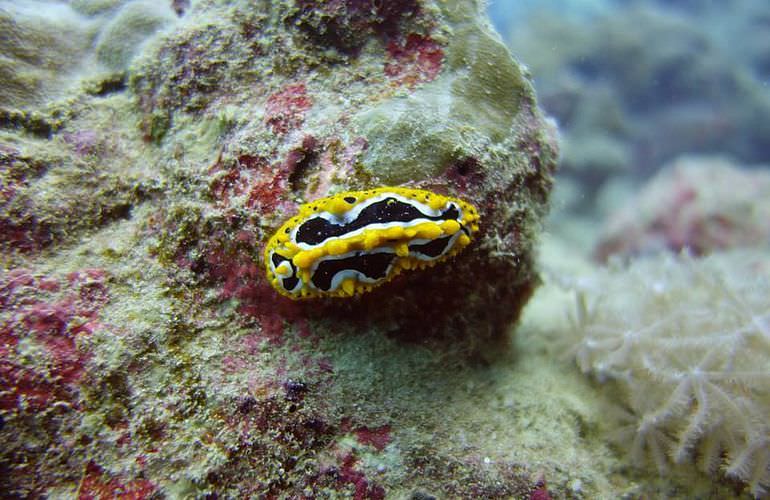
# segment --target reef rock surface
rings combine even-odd
[[[506,440],[478,424],[470,408],[485,407],[502,392],[468,365],[507,341],[509,331],[538,282],[532,250],[547,203],[557,156],[553,131],[538,111],[530,81],[489,26],[478,3],[471,1],[318,2],[126,1],[84,0],[51,4],[68,30],[41,28],[40,14],[3,7],[0,20],[14,35],[0,40],[5,58],[0,70],[15,76],[0,96],[0,224],[3,266],[0,289],[0,490],[16,496],[144,497],[263,496],[384,498],[385,494],[454,497],[547,495],[543,472],[553,484],[567,484],[564,463],[591,459],[589,452],[542,458],[543,437],[512,447],[517,429],[501,422]],[[348,189],[364,189],[384,185],[419,187],[467,199],[481,210],[481,232],[470,248],[451,262],[402,276],[360,299],[296,302],[279,296],[266,281],[260,256],[265,242],[300,203]]]

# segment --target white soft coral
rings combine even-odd
[[[580,369],[601,381],[612,380],[623,389],[627,399],[622,402],[630,412],[634,434],[631,454],[637,458],[650,457],[662,472],[671,464],[696,463],[703,472],[713,473],[719,470],[746,483],[754,496],[765,495],[770,484],[770,280],[770,260],[767,256],[740,252],[696,260],[686,257],[663,257],[637,262],[625,269],[608,269],[576,289],[578,298],[574,324],[578,337],[572,353]]]

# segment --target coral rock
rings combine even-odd
[[[687,250],[697,255],[707,254],[715,250],[757,245],[770,240],[770,227],[767,223],[770,218],[770,174],[763,170],[741,168],[722,158],[699,157],[684,157],[667,166],[644,186],[635,199],[631,200],[609,220],[595,252],[596,257],[603,261],[615,254],[626,256],[668,251],[676,252]]]
[[[447,497],[520,497],[533,488],[532,473],[496,441],[501,462],[487,469],[472,446],[456,446],[455,435],[433,436],[450,400],[453,414],[467,416],[462,366],[504,355],[511,328],[539,281],[533,254],[550,193],[557,154],[553,129],[537,108],[531,83],[484,18],[482,2],[470,0],[211,1],[77,0],[56,5],[75,14],[74,29],[89,28],[88,44],[55,50],[60,31],[33,29],[27,12],[0,15],[0,23],[19,36],[0,43],[15,52],[0,68],[28,67],[56,91],[25,92],[16,76],[0,95],[0,162],[0,250],[5,270],[0,289],[0,490],[21,497],[126,496],[184,498],[381,498],[423,488]],[[269,239],[303,204],[344,192],[366,191],[383,185],[421,190],[467,201],[481,217],[463,253],[425,269],[411,268],[364,297],[298,302],[283,297],[270,286],[261,256]],[[37,52],[83,62],[101,61],[102,65],[39,65]],[[456,220],[441,222],[447,233],[459,234]]]

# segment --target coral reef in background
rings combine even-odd
[[[533,251],[548,202],[557,155],[553,127],[539,114],[531,85],[474,1],[310,2],[79,0],[49,3],[56,19],[3,2],[0,20],[13,36],[0,39],[9,56],[0,62],[0,70],[12,76],[0,97],[0,229],[3,233],[0,326],[0,490],[13,497],[106,497],[124,493],[137,498],[250,497],[522,497],[608,491],[609,458],[602,444],[564,450],[560,443],[578,441],[578,419],[595,422],[598,416],[579,401],[539,389],[549,367],[530,359],[510,364],[509,331],[539,281]],[[277,294],[267,282],[260,256],[268,238],[301,203],[346,190],[361,190],[386,184],[403,185],[467,199],[481,212],[482,223],[473,244],[449,263],[401,277],[359,299],[299,304]]]
[[[770,486],[770,292],[770,264],[767,249],[722,253],[701,259],[667,256],[638,260],[627,268],[612,267],[570,284],[577,294],[577,306],[574,316],[572,353],[579,368],[603,385],[604,390],[615,395],[619,445],[639,464],[649,459],[661,474],[694,467],[710,477],[701,477],[703,483],[716,476],[731,479],[757,497],[765,496]],[[697,491],[693,484],[687,491]]]
[[[606,405],[599,439],[614,438],[619,457],[632,458],[639,468],[624,467],[623,477],[636,479],[637,486],[628,496],[644,498],[766,498],[770,486],[768,464],[770,405],[768,378],[770,371],[768,255],[770,209],[767,172],[768,126],[762,115],[768,113],[768,4],[760,0],[734,0],[729,13],[709,0],[608,2],[598,1],[512,2],[515,14],[508,20],[509,46],[530,67],[543,107],[555,116],[564,137],[561,172],[548,225],[550,235],[539,259],[547,278],[528,308],[541,322],[539,335],[528,332],[524,340],[556,354],[568,350]],[[573,325],[548,318],[556,309],[574,310],[572,299],[558,284],[580,297]],[[591,257],[610,267],[597,269]],[[673,257],[684,250],[694,257]]]
[[[707,0],[680,2],[646,0],[638,2],[561,2],[557,8],[539,2],[512,19],[506,31],[512,52],[530,66],[543,107],[558,120],[563,138],[562,173],[580,180],[583,191],[593,193],[608,179],[629,175],[642,179],[681,154],[722,154],[735,158],[740,164],[766,163],[770,132],[765,118],[770,112],[770,96],[765,83],[770,75],[767,46],[769,15],[764,0],[739,0],[732,2],[729,13]],[[591,211],[593,195],[577,201],[574,209]]]
[[[176,16],[170,4],[147,0],[135,0],[127,2],[114,12],[99,34],[95,42],[95,53],[97,61],[109,69],[117,71],[126,69],[135,55],[141,52],[143,43],[165,26],[173,24]]]
[[[609,216],[595,249],[595,257],[605,262],[611,255],[634,256],[670,251],[674,253],[686,250],[696,255],[708,254],[716,250],[764,245],[770,243],[770,172],[765,168],[743,168],[722,157],[685,156],[665,166],[614,213]]]

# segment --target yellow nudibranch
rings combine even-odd
[[[425,268],[455,255],[470,243],[472,235],[478,231],[479,214],[474,206],[462,200],[424,190],[395,187],[383,187],[369,190],[345,192],[301,205],[298,214],[283,224],[267,243],[264,254],[268,280],[282,294],[293,299],[333,296],[347,297],[366,292],[390,280],[404,270]]]

